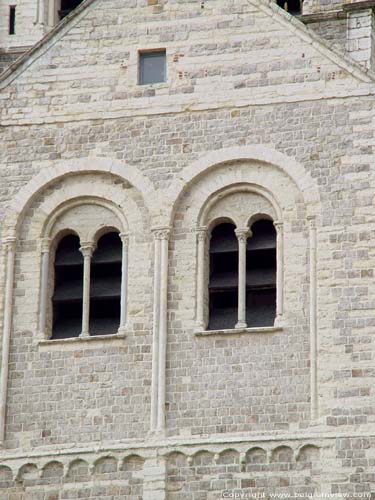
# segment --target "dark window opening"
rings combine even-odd
[[[142,85],[166,82],[166,50],[160,51],[141,52],[139,55],[139,84]]]
[[[16,10],[16,6],[9,6],[9,35],[14,35],[15,33],[15,28]]]
[[[59,12],[58,10],[59,20],[61,20],[65,17],[70,14],[70,12],[76,8],[81,2],[82,4],[82,0],[61,0],[61,6]]]
[[[101,237],[92,258],[91,269],[90,300],[90,324],[89,328],[91,336],[111,334],[117,333],[120,323],[121,287],[122,265],[122,243],[118,233],[110,232]]]
[[[246,264],[246,286],[247,290],[246,297],[246,319],[248,327],[252,327],[273,326],[276,313],[276,231],[272,221],[268,220],[259,220],[252,225],[251,230],[253,234],[247,241]]]
[[[236,238],[234,225],[229,223],[223,223],[214,228],[212,232],[210,244],[210,268],[209,291],[209,321],[208,330],[230,329],[234,328],[238,318],[238,243]]]
[[[298,15],[302,13],[302,8],[303,0],[277,0],[277,5],[279,6],[288,12],[293,15]]]
[[[53,318],[52,339],[77,337],[81,334],[82,318],[83,273],[83,258],[79,249],[80,245],[79,238],[74,235],[68,235],[61,240],[57,248],[54,267],[55,271],[55,282],[53,298]]]

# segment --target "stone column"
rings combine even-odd
[[[309,292],[310,296],[310,333],[311,383],[311,418],[316,419],[318,415],[318,404],[317,381],[317,278],[316,274],[317,270],[316,256],[317,248],[316,219],[312,216],[308,217],[309,225],[309,264],[310,284],[310,288]]]
[[[85,337],[89,336],[89,325],[90,303],[90,283],[91,261],[92,256],[94,249],[92,242],[86,242],[81,244],[80,250],[82,254],[84,259],[83,280],[83,292],[82,315],[82,331],[79,337]]]
[[[2,352],[0,378],[0,446],[3,446],[5,438],[6,409],[7,403],[8,373],[9,375],[9,362],[10,340],[12,321],[13,290],[14,278],[14,270],[16,246],[16,237],[9,237],[4,240],[3,244],[5,251],[5,288],[4,309],[2,343]]]
[[[246,247],[247,239],[250,235],[250,232],[248,228],[243,229],[238,229],[234,230],[238,240],[238,321],[235,326],[235,328],[247,328],[246,315]]]
[[[284,264],[283,255],[284,251],[283,232],[283,223],[278,221],[274,221],[274,226],[276,230],[276,316],[274,326],[281,326],[283,321],[284,307]]]
[[[165,426],[165,411],[166,377],[166,360],[167,338],[167,304],[168,270],[168,257],[169,235],[169,228],[164,228],[159,232],[160,242],[160,305],[159,328],[159,361],[158,392],[158,419],[157,430],[160,432],[164,432]]]
[[[157,230],[153,230],[154,240],[154,282],[153,305],[153,338],[152,361],[151,401],[151,432],[156,431],[157,425],[158,403],[158,385],[159,363],[159,330],[160,308],[160,269],[161,243],[160,232]]]
[[[129,237],[127,233],[122,233],[118,236],[120,236],[122,243],[122,256],[121,287],[120,318],[120,322],[119,333],[126,331],[127,323],[127,311],[128,289],[128,253]]]
[[[348,11],[347,30],[347,50],[352,59],[363,66],[368,69],[373,69],[375,60],[375,48],[374,25],[374,14],[372,8],[368,2],[353,2],[343,6],[344,11]]]
[[[197,235],[197,286],[196,309],[196,318],[195,331],[198,332],[205,330],[206,326],[204,315],[204,306],[205,284],[205,257],[207,237],[207,226],[197,227],[196,233]]]
[[[41,278],[39,313],[39,320],[38,331],[40,339],[46,339],[46,323],[47,311],[48,289],[49,264],[50,256],[50,248],[51,242],[50,238],[41,238]]]

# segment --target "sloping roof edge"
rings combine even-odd
[[[344,69],[354,77],[364,82],[371,83],[375,82],[375,72],[365,68],[350,58],[350,57],[329,44],[318,35],[304,25],[302,21],[291,15],[284,10],[277,6],[276,2],[272,0],[245,0],[252,6],[261,10],[266,14],[271,16],[286,27],[291,25],[293,32],[305,42],[311,45],[324,56],[332,62]]]
[[[55,35],[61,32],[63,34],[70,29],[70,24],[72,20],[79,17],[82,12],[86,10],[89,5],[93,4],[96,0],[83,0],[83,2],[76,7],[72,12],[57,24],[39,41],[28,50],[5,70],[0,76],[0,89],[5,87],[11,81],[16,78],[21,71],[22,67],[25,65],[25,70],[36,59],[39,51],[43,48],[47,49],[49,46],[48,42],[52,41],[54,39]],[[27,61],[30,63],[26,65]],[[10,79],[9,82],[6,80]]]
[[[291,27],[295,34],[300,37],[303,41],[311,45],[330,61],[337,65],[362,82],[371,83],[375,83],[375,73],[372,71],[363,67],[354,61],[348,56],[330,45],[315,33],[307,28],[302,22],[282,9],[272,0],[245,0],[253,7],[258,8],[268,15],[274,18],[288,29]],[[22,71],[30,66],[38,57],[43,49],[47,50],[57,34],[64,35],[70,28],[71,21],[79,17],[95,0],[84,0],[81,4],[52,29],[38,42],[27,51],[3,72],[0,76],[0,89],[4,88],[19,75]]]

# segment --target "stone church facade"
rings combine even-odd
[[[221,498],[303,498],[375,498],[375,248],[373,243],[375,226],[375,90],[373,1],[311,0],[296,3],[265,0],[86,0],[76,5],[24,0],[11,3],[0,0],[0,211],[1,223],[0,284],[1,354],[0,387],[0,498],[6,500],[120,499],[213,500]]]

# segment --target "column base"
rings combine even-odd
[[[247,328],[247,323],[243,321],[238,321],[235,326],[236,329],[240,329]]]
[[[198,333],[206,330],[206,327],[204,323],[196,323],[194,330],[195,333]]]
[[[284,316],[280,315],[281,316],[276,316],[274,323],[274,327],[280,328],[285,326],[285,320]]]
[[[79,336],[80,338],[84,337],[88,337],[91,335],[87,332],[81,332],[81,334]]]

